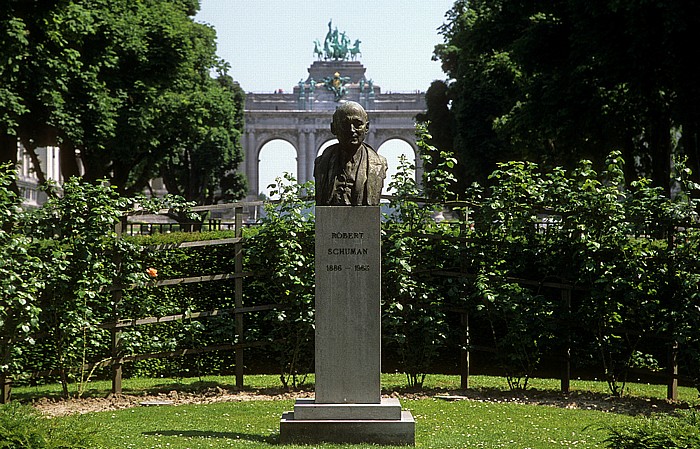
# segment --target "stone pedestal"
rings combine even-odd
[[[368,443],[386,445],[415,445],[415,421],[409,411],[401,411],[402,416],[400,420],[342,419],[329,419],[303,420],[295,419],[294,412],[287,412],[283,414],[280,424],[280,444],[314,444],[323,442],[332,443],[346,443],[353,444]]]
[[[350,207],[318,206],[316,210],[316,311],[315,322],[316,380],[315,399],[299,399],[295,405],[294,411],[285,413],[280,424],[281,443],[299,442],[310,443],[318,442],[395,444],[410,445],[415,444],[415,422],[409,411],[402,411],[398,399],[381,399],[381,311],[380,300],[381,284],[380,207]]]
[[[380,375],[381,371],[381,312],[380,303],[381,281],[380,216],[378,207],[326,207],[316,207],[316,252],[315,347],[316,401],[320,403],[380,403],[381,395]]]
[[[308,68],[309,76],[307,82],[313,78],[316,82],[320,82],[327,77],[333,77],[336,72],[340,73],[341,76],[350,78],[350,84],[356,84],[365,77],[366,68],[358,61],[335,61],[316,61]]]

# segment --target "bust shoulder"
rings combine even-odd
[[[339,145],[340,144],[336,143],[332,145],[331,145],[325,149],[324,150],[322,154],[318,155],[315,160],[317,164],[320,161],[324,161],[329,159],[333,153],[337,152],[339,149]]]
[[[385,157],[381,155],[372,147],[368,144],[364,143],[362,144],[367,148],[370,161],[370,163],[379,164],[385,166],[387,165],[387,161]]]

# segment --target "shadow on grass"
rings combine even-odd
[[[232,384],[213,381],[197,381],[195,382],[185,383],[173,382],[157,384],[146,388],[131,388],[125,387],[122,394],[128,395],[151,394],[149,395],[162,394],[166,394],[172,391],[195,394],[209,391],[213,391],[234,393],[241,390]],[[25,403],[42,398],[54,401],[58,401],[65,399],[62,392],[57,390],[53,391],[47,391],[43,390],[39,392],[30,391],[22,392],[13,391],[13,398],[21,402]],[[103,398],[110,394],[108,390],[95,388],[89,388],[82,393],[81,398],[85,399],[96,398]],[[69,399],[77,399],[77,392],[72,384],[69,393]],[[246,387],[244,390],[254,390]]]
[[[383,391],[383,394],[396,394],[403,399],[420,399],[429,397],[440,398],[447,400],[472,400],[496,403],[508,403],[540,405],[571,409],[594,410],[632,416],[642,415],[647,416],[656,413],[671,413],[679,409],[687,409],[692,407],[688,403],[668,401],[664,399],[632,396],[615,397],[608,394],[583,390],[575,390],[565,395],[558,390],[532,388],[511,390],[491,387],[482,387],[466,389],[425,388],[421,389],[404,387]]]
[[[272,400],[285,393],[295,393],[313,391],[314,385],[309,382],[299,385],[295,388],[283,388],[282,386],[264,387],[245,386],[240,388],[229,382],[207,381],[198,381],[190,382],[165,382],[149,386],[145,388],[133,387],[124,387],[122,394],[128,396],[155,395],[169,394],[174,391],[178,393],[209,395],[213,396],[223,394],[235,394],[242,391],[263,396],[269,396]],[[60,390],[47,390],[43,388],[35,391],[26,389],[23,391],[13,390],[12,398],[23,403],[29,403],[43,399],[57,402],[65,399]],[[93,399],[111,397],[110,391],[105,388],[88,388],[83,393],[80,399]],[[76,391],[70,389],[69,399],[78,399]]]
[[[200,431],[198,430],[165,430],[163,431],[155,431],[143,432],[142,435],[149,436],[166,436],[192,438],[241,440],[261,443],[276,444],[279,442],[279,436],[274,434],[267,436],[237,432]]]
[[[60,401],[66,399],[61,391],[40,391],[42,392],[29,391],[21,392],[13,390],[12,395],[12,399],[24,403],[30,403],[37,400],[44,399],[54,401]],[[91,388],[86,390],[81,394],[80,398],[84,399],[88,399],[105,397],[106,394],[105,390]],[[71,388],[68,399],[78,399],[78,393]]]
[[[219,388],[225,390],[233,391],[237,389],[235,385],[214,381],[199,381],[184,383],[175,382],[158,384],[152,386],[145,390],[147,393],[151,394],[171,391],[174,390],[182,392],[197,392],[210,389]]]
[[[175,382],[158,384],[152,386],[144,391],[149,394],[167,393],[174,390],[179,392],[196,393],[217,390],[220,392],[234,393],[240,391],[244,391],[264,395],[274,396],[279,394],[291,392],[312,391],[315,386],[311,383],[304,383],[299,385],[295,388],[285,388],[281,386],[269,387],[256,387],[246,386],[240,388],[231,383],[212,381],[197,381],[189,383],[179,383]]]

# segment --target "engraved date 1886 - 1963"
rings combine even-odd
[[[350,270],[358,272],[363,272],[371,270],[368,264],[356,264],[353,266],[345,266],[341,264],[327,264],[326,267],[326,271],[331,272],[338,272],[346,270]]]

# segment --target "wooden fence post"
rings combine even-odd
[[[5,365],[9,365],[11,360],[11,352],[12,338],[8,335],[0,335],[0,364]],[[7,372],[2,372],[0,375],[0,404],[5,404],[10,402],[11,398],[11,377],[9,377]]]
[[[243,246],[241,240],[234,244],[235,265],[234,269],[236,276],[234,281],[235,291],[235,315],[236,343],[240,345],[244,341],[243,313],[239,311],[243,304],[243,280],[242,276],[243,270]],[[235,350],[235,367],[236,387],[242,389],[244,384],[243,373],[244,364],[243,355],[244,348],[239,348]],[[235,207],[235,237],[239,239],[242,238],[242,207]]]
[[[668,372],[667,395],[667,399],[675,401],[678,399],[678,360],[677,362],[678,354],[678,341],[673,340],[669,346],[668,359]]]
[[[668,351],[668,366],[667,399],[675,401],[678,399],[678,350],[679,346],[678,341],[674,339],[670,343]],[[673,260],[673,257],[675,245],[675,234],[676,228],[671,226],[667,232],[667,250],[672,256],[669,267],[672,271],[671,275],[674,274],[676,265]],[[671,334],[672,336],[676,327],[676,322],[675,318],[672,318],[671,327]],[[677,303],[671,306],[677,310],[678,310]]]
[[[460,353],[460,389],[469,389],[470,363],[470,357],[469,346],[470,342],[469,327],[469,315],[468,311],[462,311],[460,314],[460,322],[462,330],[461,335],[461,343],[462,347]]]
[[[8,377],[5,373],[0,374],[0,404],[8,404],[11,400],[11,389],[12,379]]]
[[[561,288],[561,296],[565,317],[567,324],[565,327],[565,344],[562,353],[561,376],[561,392],[564,394],[569,394],[570,390],[570,377],[571,373],[570,371],[571,339],[570,330],[571,308],[571,288]]]
[[[460,313],[460,325],[461,329],[460,338],[461,342],[460,359],[460,388],[464,390],[469,389],[470,365],[470,339],[469,316],[468,310],[462,310]],[[463,208],[464,217],[460,224],[460,237],[466,236],[468,232],[468,225],[469,209]],[[460,257],[460,273],[467,273],[466,262],[465,258]]]
[[[113,290],[112,294],[113,306],[113,317],[115,325],[111,330],[112,383],[112,394],[122,394],[122,389],[121,336],[121,329],[117,325],[119,318],[119,308],[121,304],[123,293],[120,285],[119,289]],[[122,238],[123,233],[126,229],[127,223],[127,217],[123,216],[114,228],[118,239]],[[122,260],[121,254],[115,251],[114,258],[117,272],[116,281],[121,283],[119,276]]]

